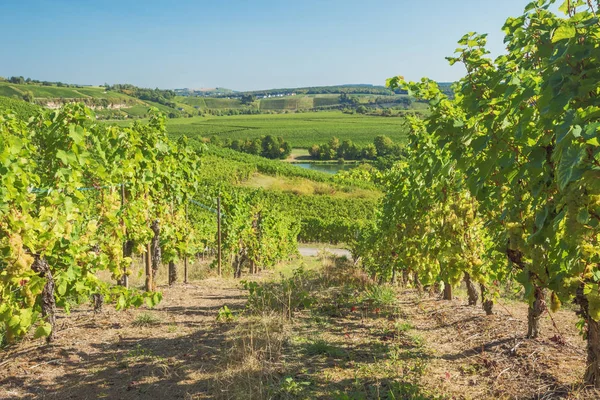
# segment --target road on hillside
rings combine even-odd
[[[321,250],[325,250],[338,256],[345,256],[350,259],[352,258],[351,253],[347,249],[333,248],[320,248],[306,247],[298,246],[299,253],[303,256],[317,256]]]

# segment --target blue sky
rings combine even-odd
[[[461,66],[450,67],[444,57],[452,54],[460,37],[468,31],[489,32],[489,47],[494,56],[503,52],[501,27],[507,17],[520,15],[529,0],[434,0],[424,1],[390,0],[368,1],[346,0],[252,1],[214,0],[129,1],[125,0],[1,0],[0,5],[0,37],[4,38],[0,61],[0,76],[21,75],[38,79],[82,84],[129,83],[145,87],[176,88],[225,87],[241,90],[357,83],[384,84],[386,78],[399,74],[413,80],[426,76],[439,81],[458,79],[464,73]]]

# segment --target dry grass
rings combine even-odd
[[[373,283],[367,273],[345,257],[338,257],[331,253],[324,250],[320,250],[317,257],[321,264],[321,272],[324,285],[329,287],[334,286],[350,286],[362,289]]]
[[[215,398],[230,399],[262,399],[269,398],[278,382],[284,346],[290,335],[290,328],[279,314],[266,314],[258,316],[244,317],[238,320],[235,328],[228,333],[224,343],[219,364],[220,371],[215,375],[214,386],[212,391]]]
[[[327,195],[342,198],[369,198],[374,199],[380,197],[380,193],[378,191],[355,188],[349,191],[340,190],[330,184],[312,181],[308,179],[295,177],[272,176],[256,173],[247,181],[243,183],[244,186],[256,188],[261,188],[293,193],[297,195]]]

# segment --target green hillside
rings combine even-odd
[[[22,98],[22,97],[24,93],[15,88],[15,87],[7,85],[0,83],[0,96],[4,96],[14,98]]]
[[[31,84],[17,84],[6,82],[0,82],[0,95],[10,97],[21,97],[27,92],[31,92],[36,99],[55,99],[59,98],[68,99],[81,99],[88,98],[127,101],[131,101],[132,97],[116,92],[108,92],[102,87],[69,87],[47,86]]]
[[[141,118],[146,117],[150,107],[155,107],[171,117],[189,116],[198,114],[197,110],[191,105],[175,102],[173,107],[146,100],[142,100],[121,92],[99,87],[88,86],[84,87],[66,87],[54,85],[26,84],[18,84],[7,82],[0,82],[0,97],[23,100],[28,93],[33,96],[32,102],[44,107],[51,107],[75,101],[80,101],[95,109],[97,116],[103,119],[118,119]]]

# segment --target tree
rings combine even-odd
[[[374,141],[374,145],[376,149],[377,155],[378,156],[380,157],[385,156],[391,153],[393,149],[393,141],[388,137],[384,135],[379,135],[375,137]]]
[[[255,155],[259,155],[261,153],[262,147],[262,143],[261,139],[258,138],[253,140],[248,140],[245,142],[244,149],[243,151],[247,153]]]
[[[348,96],[348,94],[346,93],[341,93],[339,97],[339,101],[342,105],[343,104],[355,105],[359,103],[359,99],[355,96]]]
[[[356,112],[362,114],[366,114],[368,112],[368,108],[366,106],[362,105],[361,105],[356,108]]]
[[[281,149],[281,151],[280,158],[283,159],[287,158],[291,153],[292,151],[292,147],[290,143],[285,141],[284,142],[282,138]]]
[[[325,144],[319,147],[319,159],[322,160],[330,160],[335,157],[336,153],[330,148],[329,144]]]
[[[316,144],[313,144],[309,150],[309,154],[312,158],[317,159],[321,158],[320,157],[320,146]]]
[[[272,136],[268,135],[264,137],[263,136],[261,146],[262,150],[260,155],[267,158],[275,159],[279,158],[281,153],[280,150],[280,146],[279,141]]]
[[[363,158],[371,160],[376,158],[377,156],[377,151],[376,147],[372,144],[367,144],[362,150],[362,154],[361,154]]]
[[[230,148],[237,151],[242,151],[242,144],[240,140],[236,139],[232,141],[231,144]]]
[[[26,91],[23,95],[23,100],[30,103],[34,101],[34,96],[32,91]]]
[[[13,83],[14,84],[24,84],[25,82],[25,81],[22,75],[18,77],[14,76],[9,78],[9,82]]]
[[[360,158],[361,158],[361,153],[362,151],[360,147],[355,144],[351,144],[349,148],[346,153],[346,158],[350,160],[356,160]]]
[[[349,159],[354,159],[350,157],[349,158],[349,153],[353,145],[352,141],[349,139],[345,139],[342,143],[338,148],[337,150],[337,154],[338,158]]]
[[[255,96],[251,94],[247,94],[242,96],[241,99],[242,104],[246,105],[251,104],[255,101]]]
[[[338,149],[340,145],[340,140],[336,137],[335,136],[330,139],[329,144],[330,149],[337,152]]]

